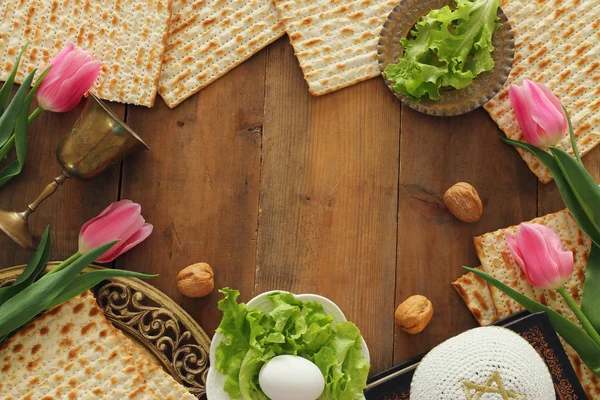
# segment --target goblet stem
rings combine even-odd
[[[55,178],[52,183],[48,184],[41,193],[35,200],[35,201],[28,205],[27,209],[20,214],[26,221],[30,214],[34,212],[41,203],[53,194],[55,193],[59,186],[63,184],[65,180],[69,178],[69,175],[64,171],[62,171],[61,175]]]

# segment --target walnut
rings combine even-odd
[[[419,295],[415,295],[410,297],[397,307],[395,314],[395,319],[398,326],[403,330],[411,334],[416,334],[422,332],[431,321],[433,314],[433,309],[432,304],[426,297]]]
[[[446,206],[455,217],[464,222],[469,223],[475,222],[479,220],[483,212],[483,206],[480,198],[474,187],[467,183],[463,182],[459,182],[450,188],[444,195],[444,202]]]
[[[211,268],[207,263],[196,263],[185,268],[178,273],[177,278],[177,287],[181,294],[185,296],[194,298],[203,297],[213,292],[215,287],[213,270]]]

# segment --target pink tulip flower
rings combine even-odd
[[[120,255],[126,252],[147,238],[151,233],[153,229],[153,225],[146,223],[141,214],[141,206],[129,200],[121,200],[110,205],[96,217],[84,224],[81,229],[79,236],[79,253],[83,254],[101,245],[116,240],[120,240],[116,244],[97,260],[99,263],[106,263],[112,261]]]
[[[95,60],[92,54],[82,49],[78,49],[71,43],[66,46],[51,62],[52,68],[40,85],[36,95],[39,106],[45,110],[56,112],[65,112],[74,108],[79,102],[84,94],[91,88],[99,73],[101,64]]]
[[[516,235],[506,234],[506,242],[513,257],[526,276],[527,279],[532,286],[545,289],[560,289],[573,273],[574,269],[574,260],[572,251],[564,251],[560,238],[550,229],[540,224],[522,224]]]
[[[562,108],[560,100],[544,85],[525,79],[522,86],[511,85],[509,92],[510,99],[515,115],[526,141],[531,144],[542,148],[546,148],[557,144],[564,136],[567,132],[568,128],[567,116]]]

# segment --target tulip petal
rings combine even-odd
[[[97,259],[97,262],[104,263],[110,262],[117,258],[120,255],[128,251],[143,241],[152,233],[153,229],[153,225],[149,224],[144,224],[142,228],[138,229],[126,242],[125,240],[116,244],[104,254],[104,255]]]
[[[61,112],[68,111],[72,109],[81,101],[81,97],[87,92],[94,83],[100,70],[100,63],[94,61],[79,67],[79,69],[69,78],[63,81],[54,97],[56,99],[52,105],[52,108],[48,111]]]
[[[84,224],[80,230],[80,235],[85,232],[90,225],[102,217],[110,212],[122,207],[128,204],[134,203],[130,200],[124,199],[119,201],[112,203],[102,211],[99,215],[88,221]]]
[[[528,279],[533,286],[542,288],[546,288],[552,283],[557,272],[557,266],[554,260],[549,254],[548,247],[543,235],[536,229],[526,224],[522,224],[517,235],[517,241],[522,252],[526,267],[525,272]]]
[[[566,132],[564,121],[564,112],[558,110],[539,88],[540,87],[529,80],[524,83],[529,91],[532,103],[536,105],[531,108],[531,118],[539,127],[537,130],[541,141],[546,147],[554,145],[560,141]]]
[[[537,126],[531,117],[531,108],[528,99],[529,95],[525,86],[521,87],[512,84],[509,90],[509,96],[513,109],[516,118],[526,141],[534,145],[538,145],[539,143],[537,136]]]
[[[76,49],[71,42],[51,61],[52,68],[41,84],[36,94],[37,99],[39,104],[43,109],[56,112],[62,112],[67,111],[75,107],[79,102],[82,96],[91,88],[99,73],[101,65],[95,61],[92,54],[82,49]]]
[[[120,234],[119,239],[124,242],[126,241],[132,236],[140,229],[144,226],[145,222],[145,220],[141,215],[133,221],[126,230],[125,230]]]
[[[545,226],[538,224],[527,224],[538,231],[545,239],[549,255],[555,262],[557,269],[556,273],[559,276],[553,276],[552,279],[556,281],[560,276],[560,280],[566,280],[572,275],[574,268],[573,252],[568,251],[564,251],[562,242],[557,234],[551,229]]]
[[[520,250],[516,241],[516,240],[515,236],[509,233],[505,234],[505,239],[510,252],[512,256],[523,271],[525,271],[524,263],[522,255],[520,254]]]
[[[565,251],[561,241],[557,234],[549,228],[538,224],[532,224],[543,236],[546,241],[548,248],[549,255],[553,258],[556,266],[555,275],[549,278],[555,282],[555,286],[561,286],[573,274],[574,268],[574,262],[573,253],[570,251]],[[557,285],[559,281],[561,285]]]
[[[53,67],[44,79],[40,87],[46,86],[51,84],[60,78],[60,73],[57,73],[58,69],[62,68],[61,66],[68,55],[69,54],[74,51],[75,47],[74,43],[68,43],[50,62],[49,64],[44,67],[44,70],[52,65]]]
[[[546,86],[542,84],[535,82],[535,83],[539,89],[543,94],[551,103],[555,108],[562,116],[562,121],[563,129],[562,131],[566,132],[568,128],[568,123],[567,116],[564,111],[562,104],[558,97]]]
[[[139,220],[141,209],[140,204],[132,203],[118,207],[107,213],[102,217],[97,219],[92,223],[88,225],[85,231],[81,232],[79,242],[79,250],[83,253],[102,244],[121,238],[123,233]]]
[[[40,90],[44,91],[51,87],[60,87],[63,80],[72,76],[80,64],[75,58],[75,49],[70,52],[65,54],[63,58],[59,61],[53,59],[50,64],[52,68],[40,86]]]
[[[70,42],[53,58],[52,62],[56,63],[61,64],[64,58],[73,51],[75,50],[75,44],[71,42]]]
[[[564,252],[558,253],[558,268],[561,279],[563,284],[570,278],[574,271],[574,256],[572,251],[566,251]]]
[[[525,225],[532,228],[540,232],[548,242],[552,248],[558,250],[563,251],[563,247],[562,242],[557,234],[551,229],[546,226],[540,224],[532,223],[531,223]]]
[[[505,238],[509,249],[513,257],[524,274],[525,274],[526,278],[532,285],[537,286],[537,284],[542,284],[544,281],[543,277],[536,273],[531,271],[528,267],[524,260],[524,257],[519,246],[518,242],[516,237],[512,235],[507,233]]]
[[[547,289],[556,289],[564,285],[564,282],[573,274],[573,253],[569,251],[564,251],[561,240],[553,230],[540,224],[522,224],[519,228],[516,237],[507,233],[506,238],[507,245],[513,256],[525,274],[529,283],[535,287]]]

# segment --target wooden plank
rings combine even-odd
[[[232,286],[242,291],[244,300],[249,300],[253,294],[256,248],[261,136],[263,111],[265,58],[263,51],[173,110],[168,109],[160,98],[153,109],[131,107],[128,114],[128,123],[150,146],[151,150],[135,155],[124,162],[121,197],[141,203],[144,217],[154,225],[154,232],[147,241],[118,260],[116,267],[161,274],[150,282],[185,308],[201,325],[210,336],[222,317],[217,309],[217,302],[222,296],[216,293],[203,299],[187,299],[176,290],[176,275],[183,268],[192,263],[207,262],[214,268],[217,288]]]
[[[536,213],[536,179],[513,149],[499,141],[500,132],[483,109],[455,118],[430,117],[405,108],[403,113],[402,126],[398,238],[398,258],[396,306],[413,294],[425,295],[433,302],[434,316],[430,326],[422,333],[413,337],[396,328],[395,341],[395,362],[397,363],[429,350],[440,342],[477,325],[450,283],[464,273],[462,265],[479,266],[472,240],[473,236],[508,226],[534,217]],[[446,210],[442,198],[447,188],[460,181],[470,182],[478,191],[485,207],[482,219],[475,224],[466,224],[457,220]]]
[[[44,202],[30,218],[31,231],[40,236],[46,226],[50,224],[52,231],[52,238],[51,260],[62,260],[77,251],[79,230],[82,224],[96,215],[105,207],[117,198],[119,178],[119,165],[112,167],[93,181],[85,182],[72,179],[66,181],[51,198]],[[0,189],[0,209],[13,210],[23,211],[39,194],[47,184],[51,183],[53,178],[60,175],[60,167],[56,159],[56,149],[62,138],[71,128],[83,107],[83,101],[77,108],[68,113],[57,113],[45,112],[30,126],[28,157],[24,172]],[[0,232],[0,263],[2,267],[26,263],[31,253],[27,250],[21,248]],[[123,116],[125,107],[122,105],[110,104],[117,114]]]
[[[370,347],[373,374],[391,366],[392,358],[394,281],[395,275],[398,157],[400,108],[381,80],[373,80],[321,97],[311,97],[291,47],[284,38],[270,48],[268,53],[259,222],[256,293],[272,290],[287,290],[296,293],[315,293],[328,297],[339,305],[349,319],[357,324]]]

